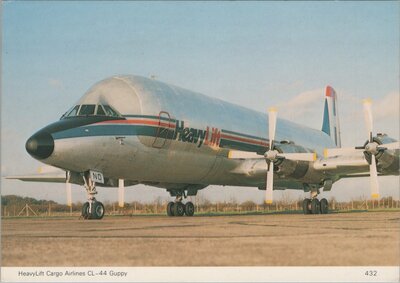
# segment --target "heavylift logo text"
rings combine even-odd
[[[176,120],[176,124],[175,131],[173,137],[174,140],[191,143],[197,144],[198,147],[201,147],[202,145],[215,146],[219,146],[221,135],[220,129],[212,127],[212,128],[207,126],[205,130],[198,129],[186,127],[185,126],[183,121]]]

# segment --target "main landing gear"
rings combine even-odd
[[[184,204],[182,202],[182,196],[177,196],[175,200],[175,202],[169,202],[167,206],[167,215],[170,216],[182,216],[186,214],[188,216],[193,216],[194,214],[195,208],[193,203],[192,202],[188,202]]]
[[[105,211],[104,206],[101,202],[97,201],[95,197],[93,196],[98,193],[97,192],[95,185],[95,184],[89,177],[85,176],[83,176],[84,181],[84,185],[88,195],[88,201],[83,204],[82,209],[82,214],[81,216],[85,219],[101,219],[104,217]]]
[[[327,199],[324,198],[320,200],[316,199],[319,193],[318,191],[311,191],[311,199],[307,198],[303,200],[303,210],[304,214],[327,214],[329,210],[329,205]]]

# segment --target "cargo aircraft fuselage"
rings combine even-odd
[[[178,199],[169,205],[168,215],[192,214],[191,207],[182,204],[181,200],[188,195],[195,195],[197,191],[211,185],[249,186],[265,190],[267,170],[271,169],[267,179],[274,180],[273,189],[296,189],[312,192],[312,200],[319,192],[319,187],[329,191],[333,183],[347,174],[344,169],[335,165],[332,158],[324,158],[324,149],[340,147],[340,131],[337,112],[336,95],[332,88],[327,88],[323,126],[322,131],[281,119],[275,119],[250,109],[158,81],[137,76],[115,76],[97,83],[56,122],[44,127],[27,140],[26,149],[33,157],[46,164],[60,168],[66,172],[65,182],[85,185],[90,199],[83,209],[83,216],[95,215],[95,186],[125,186],[144,184],[163,188]],[[386,156],[386,161],[379,164],[382,172],[386,170],[387,174],[398,174],[398,148],[379,153]],[[346,159],[349,172],[369,171],[365,154],[357,154],[350,159]],[[392,138],[383,135],[375,137],[377,145],[394,142]],[[305,212],[311,211],[311,200],[307,200]],[[99,214],[103,213],[100,218],[104,215],[104,207],[99,207]],[[322,209],[320,203],[314,213]],[[340,165],[340,157],[336,157],[336,161]]]

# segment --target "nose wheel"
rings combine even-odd
[[[105,209],[103,203],[97,201],[95,197],[94,197],[97,193],[96,187],[95,186],[95,182],[93,182],[90,178],[90,177],[84,175],[83,177],[84,181],[84,185],[88,195],[88,201],[83,204],[82,208],[82,212],[81,216],[85,219],[96,219],[98,220],[103,218],[105,213]]]
[[[82,208],[82,217],[85,219],[101,219],[104,217],[105,211],[104,205],[100,202],[94,199],[93,198],[92,203],[88,202],[85,202]]]

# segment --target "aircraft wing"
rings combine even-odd
[[[356,151],[351,155],[335,156],[331,157],[319,158],[313,161],[286,160],[285,162],[279,162],[275,165],[280,169],[273,173],[277,179],[285,178],[292,181],[312,183],[312,179],[319,180],[322,178],[337,180],[341,178],[366,177],[370,177],[370,165],[367,160],[362,151]],[[238,159],[238,166],[230,172],[236,175],[240,175],[245,178],[250,179],[256,179],[260,182],[265,182],[268,167],[264,157],[251,152],[240,152],[236,151],[230,153],[228,158]],[[385,152],[379,157],[377,164],[377,175],[399,175],[398,165],[399,155],[399,150],[395,151]],[[304,175],[294,174],[287,174],[289,168],[299,168],[292,172],[298,172],[303,165],[309,168],[304,171]]]
[[[361,173],[365,173],[369,175],[369,164],[365,159],[362,153],[360,155],[354,156],[337,157],[327,158],[316,160],[313,164],[313,168],[317,171],[322,171],[328,174],[333,175],[338,175],[341,177],[348,176],[356,176]]]
[[[9,176],[6,177],[6,179],[17,179],[22,181],[35,182],[48,182],[61,183],[65,183],[66,181],[66,176],[65,172],[61,172],[59,173],[48,173],[29,175]]]
[[[9,179],[15,179],[23,181],[32,182],[49,182],[62,183],[66,183],[66,172],[58,168],[51,166],[47,166],[47,165],[39,168],[37,174],[27,175],[7,176],[4,178]]]

